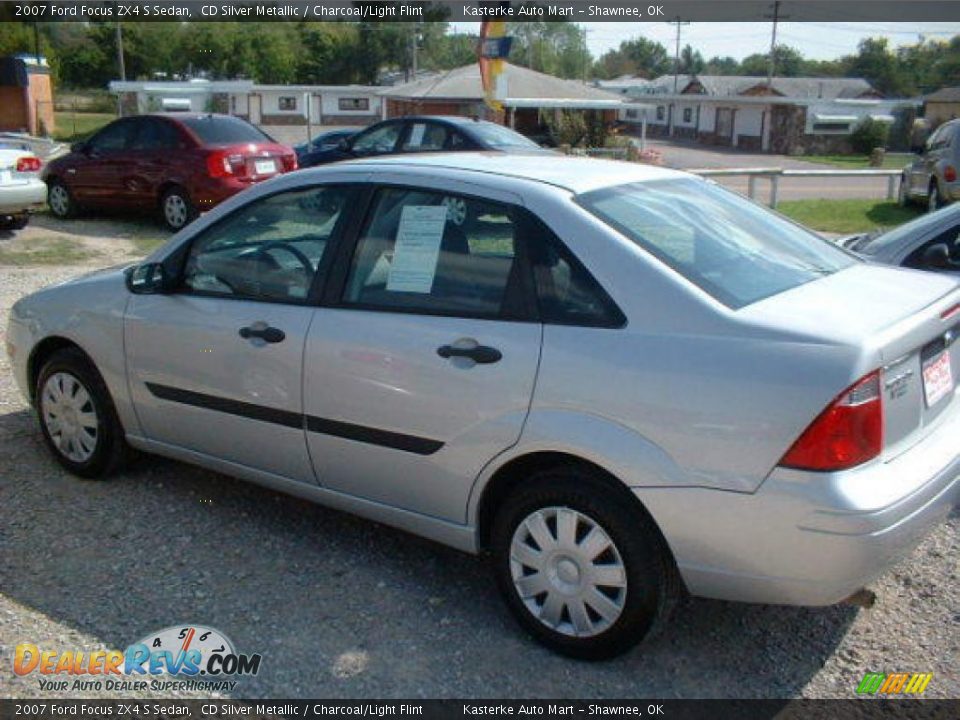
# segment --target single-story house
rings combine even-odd
[[[571,109],[601,111],[610,122],[614,121],[625,104],[625,97],[576,81],[560,78],[508,63],[499,81],[501,95],[498,99],[504,107],[504,113],[498,116],[484,102],[484,94],[478,63],[468,65],[409,83],[383,89],[379,92],[384,101],[384,118],[421,114],[475,116],[490,119],[506,124],[521,132],[536,133],[540,125],[540,111]]]
[[[0,131],[24,132],[37,136],[49,136],[55,131],[53,90],[49,65],[44,57],[30,54],[20,54],[0,58]]]
[[[892,123],[896,109],[905,105],[916,105],[916,101],[901,99],[885,99],[865,80],[858,78],[775,78],[769,84],[766,77],[734,76],[681,75],[675,79],[679,92],[673,93],[674,75],[665,75],[653,81],[645,81],[622,93],[655,105],[655,110],[648,119],[648,132],[653,136],[685,138],[708,144],[737,147],[753,151],[767,151],[785,154],[809,152],[841,152],[848,149],[849,136],[860,122],[868,117]],[[624,110],[620,118],[627,122],[636,122]]]
[[[946,87],[926,96],[923,100],[924,117],[931,128],[938,126],[946,121],[960,117],[960,87]]]
[[[231,114],[264,125],[306,125],[308,121],[315,125],[366,125],[381,118],[381,101],[374,87],[351,85],[335,86],[321,85],[266,85],[247,80],[217,81],[202,79],[187,81],[114,81],[109,84],[110,91],[120,96],[123,114],[134,114],[157,111],[214,112]]]

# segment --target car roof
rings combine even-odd
[[[442,122],[459,126],[481,124],[495,124],[488,121],[477,118],[454,115],[410,115],[389,119],[396,121],[405,121],[409,122],[424,121],[429,121]]]
[[[541,152],[506,154],[498,152],[457,152],[453,153],[428,153],[411,155],[392,155],[346,162],[339,165],[370,168],[380,167],[385,170],[441,168],[530,180],[560,187],[577,194],[606,187],[635,182],[691,177],[687,174],[674,170],[638,163],[549,154]]]

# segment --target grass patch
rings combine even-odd
[[[871,169],[868,156],[858,155],[813,155],[797,157],[797,159],[814,163],[825,164],[844,169]],[[911,163],[912,156],[900,155],[886,155],[880,169],[902,169]]]
[[[53,135],[56,140],[62,142],[75,142],[85,139],[104,126],[118,117],[114,114],[102,113],[83,113],[66,111],[68,112],[56,112],[54,117],[56,129]]]
[[[166,237],[135,236],[128,239],[134,245],[134,249],[129,253],[132,255],[142,257],[147,255],[166,242],[170,238]]]
[[[80,242],[63,238],[40,238],[30,238],[22,243],[14,243],[12,247],[0,247],[0,265],[19,267],[41,265],[64,265],[75,264],[96,257],[99,253],[86,249]]]
[[[893,227],[913,219],[923,213],[920,209],[912,207],[902,208],[896,202],[852,199],[834,200],[817,200],[790,201],[779,203],[777,210],[792,219],[817,231],[835,233],[854,233]]]

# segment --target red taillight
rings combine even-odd
[[[956,181],[957,177],[957,173],[956,169],[952,166],[947,165],[944,170],[944,179],[948,182],[952,182]]]
[[[246,166],[244,156],[237,153],[215,152],[207,156],[207,165],[209,177],[218,178],[241,175],[245,174]]]
[[[16,172],[36,172],[40,170],[41,166],[41,162],[38,157],[29,156],[25,157],[22,157],[17,160],[16,167]]]
[[[880,385],[880,370],[867,375],[845,391],[807,428],[780,461],[780,465],[799,469],[819,471],[831,471],[847,469],[863,463],[879,455],[883,447],[883,406]]]
[[[297,169],[298,165],[296,155],[291,153],[292,154],[286,154],[282,156],[282,160],[284,172],[289,172]]]
[[[946,310],[941,313],[941,319],[946,320],[951,318],[956,315],[960,314],[960,304],[957,304]]]

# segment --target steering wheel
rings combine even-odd
[[[262,245],[257,249],[255,255],[269,257],[268,254],[271,250],[278,249],[284,250],[294,257],[302,266],[308,278],[313,274],[314,270],[313,266],[309,259],[300,250],[286,242],[278,241],[273,241]]]

